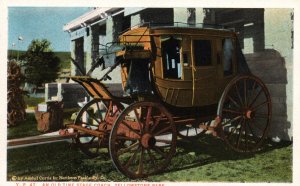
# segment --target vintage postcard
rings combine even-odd
[[[216,1],[163,1],[129,1],[125,5],[124,1],[108,2],[53,1],[33,2],[9,1],[1,2],[1,58],[3,62],[1,70],[2,115],[1,162],[1,181],[5,185],[26,186],[163,186],[185,184],[194,185],[243,183],[294,184],[299,183],[297,130],[298,92],[297,62],[299,50],[299,7],[299,1],[289,0],[285,3],[276,1],[227,1],[220,3]]]

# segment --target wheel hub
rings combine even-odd
[[[152,147],[156,144],[156,140],[151,134],[147,133],[148,134],[144,134],[141,139],[141,143],[144,148],[147,148]]]
[[[254,118],[255,114],[256,113],[250,110],[247,110],[245,113],[245,115],[247,119],[251,119]]]

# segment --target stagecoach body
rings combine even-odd
[[[147,77],[142,78],[137,72],[143,68],[138,69],[128,77],[132,78],[134,76],[142,79],[137,81],[143,85],[138,91],[144,91],[149,93],[149,87],[142,87],[153,83],[155,88],[154,92],[159,96],[161,100],[170,105],[177,107],[200,107],[215,104],[218,102],[225,87],[241,70],[238,64],[237,53],[238,43],[236,33],[232,31],[228,30],[189,28],[157,27],[157,28],[140,27],[126,32],[120,36],[120,43],[127,47],[122,51],[117,53],[117,56],[123,56],[126,61],[134,66],[142,66],[150,62],[151,68],[150,83],[146,82]],[[130,88],[132,80],[127,81],[128,73],[128,65],[124,65],[122,69],[122,85],[127,92]],[[245,64],[239,64],[245,67]]]

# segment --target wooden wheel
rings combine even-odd
[[[168,111],[161,104],[152,102],[138,102],[132,104],[121,113],[115,123],[111,132],[109,144],[110,154],[114,164],[118,171],[131,178],[139,178],[158,173],[166,168],[170,162],[173,155],[176,149],[176,128],[172,118]]]
[[[253,152],[259,150],[263,142],[267,135],[270,126],[271,114],[271,101],[269,93],[263,82],[258,78],[252,75],[241,75],[232,80],[225,89],[219,103],[217,113],[220,119],[219,127],[221,125],[221,136],[228,145],[234,150],[238,152]]]
[[[111,100],[93,99],[84,106],[79,112],[74,123],[74,124],[79,125],[86,128],[103,132],[103,137],[98,137],[87,134],[81,131],[78,132],[75,138],[76,143],[83,153],[87,155],[92,158],[96,157],[100,155],[100,148],[107,147],[109,133],[112,127],[113,122],[121,112],[124,107],[120,104],[116,104]]]

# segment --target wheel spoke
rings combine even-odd
[[[89,144],[92,144],[94,140],[96,137],[97,136],[93,136],[91,140],[90,139]]]
[[[119,136],[121,135],[117,136],[117,139],[121,140],[125,140],[134,141],[138,140],[138,138],[134,138],[126,136]]]
[[[157,146],[153,146],[152,149],[163,157],[167,159],[167,154],[164,153],[163,150],[162,150],[158,147]]]
[[[129,167],[136,158],[137,154],[139,151],[141,147],[137,148],[136,150],[134,150],[133,154],[128,161],[129,162],[126,162],[125,168],[128,169]]]
[[[249,105],[249,108],[251,108],[256,101],[259,96],[263,91],[262,87],[260,90],[256,95]]]
[[[103,121],[102,114],[101,113],[99,103],[98,101],[96,104],[99,117],[102,117],[100,119],[102,123]]]
[[[247,106],[247,79],[244,79],[244,105]]]
[[[238,137],[236,145],[236,148],[239,148],[239,146],[242,134],[244,126],[245,121],[243,119],[243,124],[242,122],[241,126]]]
[[[113,112],[112,116],[114,116],[118,113],[121,113],[122,109],[121,111],[119,107],[118,106],[114,112]],[[113,110],[115,108],[112,108],[112,112]]]
[[[94,114],[90,113],[90,111],[86,110],[87,114],[99,124],[102,122],[98,120]]]
[[[246,122],[251,133],[255,138],[255,135],[250,125],[250,121]]]
[[[253,126],[257,129],[261,131],[264,131],[264,129],[263,129],[259,126],[255,124],[254,123],[251,119],[250,122],[249,126]]]
[[[229,120],[230,121],[227,121],[223,124],[222,125],[224,126],[232,122],[237,121],[237,120],[242,118],[242,116],[238,116],[234,118]]]
[[[105,104],[106,112],[104,118],[105,122],[109,116],[111,111],[112,111],[112,102],[109,102],[107,105],[103,102],[102,102],[104,106]]]
[[[145,127],[146,125],[145,132],[147,132],[149,131],[150,120],[152,112],[152,106],[149,106],[147,112],[146,120]]]
[[[137,172],[138,175],[142,175],[144,171],[143,168],[144,170],[143,166],[143,163],[144,159],[143,161],[144,157],[144,149],[143,147],[140,155],[139,164]]]
[[[235,84],[235,89],[238,96],[240,102],[243,107],[244,105],[244,104],[241,97],[240,93],[238,89],[237,84]]]
[[[144,130],[143,129],[142,122],[141,124],[140,118],[136,109],[134,109],[134,113],[140,128],[140,131]]]
[[[247,127],[246,123],[247,121],[244,122],[245,134],[245,148],[247,152],[248,150],[248,136]]]
[[[251,138],[253,139],[256,144],[258,142],[255,140],[257,137],[253,130],[252,129],[251,124],[250,126],[250,121],[248,121],[247,124],[251,134],[252,134],[253,137]],[[259,140],[259,139],[258,138],[258,140]]]
[[[150,159],[150,161],[153,166],[155,166],[155,159],[152,154],[151,151],[151,149],[146,149],[146,150],[148,153],[148,155]]]
[[[164,115],[162,112],[160,115],[156,120],[153,126],[150,131],[152,134],[153,132],[156,128],[160,122],[160,121]]]
[[[240,109],[240,105],[229,95],[227,97],[229,98],[231,102],[235,105],[237,109]]]
[[[171,126],[169,126],[155,133],[153,136],[157,136],[169,130],[170,128],[171,130]]]
[[[133,132],[139,136],[140,136],[142,135],[130,126],[123,120],[121,123],[122,124],[128,128],[129,130]]]
[[[223,109],[223,112],[232,113],[233,114],[242,115],[242,113],[238,111],[230,109]]]
[[[270,103],[269,102],[267,99],[265,102],[261,103],[251,109],[254,111],[257,111],[258,110],[263,106]]]
[[[255,116],[255,118],[269,118],[269,115],[267,114],[262,114],[256,113]]]
[[[133,144],[128,147],[124,148],[125,149],[120,149],[117,154],[119,155],[117,156],[119,156],[125,153],[129,152],[136,147],[139,147],[140,143],[139,145],[139,142],[137,142]]]
[[[240,122],[235,126],[234,125],[234,130],[230,131],[231,132],[227,135],[228,137],[229,139],[233,133],[234,135],[234,133],[238,128],[238,126],[240,126],[242,121],[244,121],[242,119],[238,121]]]
[[[256,87],[257,83],[258,82],[254,81],[251,91],[251,92],[250,96],[251,94],[251,98],[252,98],[255,92]],[[249,105],[248,104],[248,106],[249,106]]]
[[[198,130],[197,129],[199,128],[194,127],[195,131],[195,134],[198,135]]]

